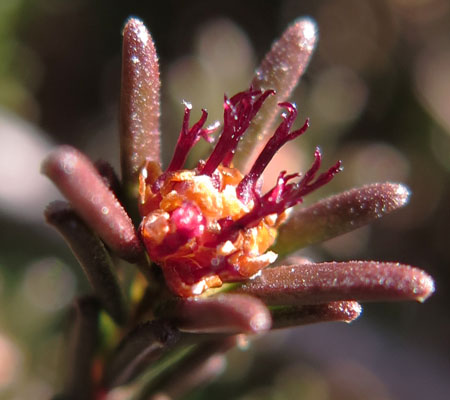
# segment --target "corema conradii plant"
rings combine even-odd
[[[263,60],[248,88],[224,99],[222,124],[207,125],[207,111],[203,110],[199,120],[191,122],[191,105],[187,102],[179,136],[168,167],[162,166],[160,150],[160,85],[158,60],[151,36],[141,21],[131,17],[124,28],[120,121],[121,178],[104,162],[93,163],[76,148],[61,145],[44,160],[42,170],[58,187],[68,201],[51,203],[46,211],[46,220],[63,235],[77,258],[93,289],[93,295],[77,299],[67,377],[62,391],[67,397],[104,399],[113,391],[139,400],[161,391],[175,398],[222,370],[210,360],[237,344],[239,334],[253,334],[321,321],[352,321],[362,312],[358,301],[389,300],[425,300],[434,290],[432,278],[419,269],[393,262],[360,261],[316,263],[288,255],[308,245],[320,242],[359,227],[405,205],[410,192],[404,185],[396,183],[374,183],[326,198],[306,207],[301,206],[303,198],[329,182],[341,169],[341,161],[322,169],[320,149],[316,148],[312,165],[305,172],[289,174],[281,169],[270,190],[261,190],[262,174],[278,149],[308,131],[308,119],[297,129],[293,129],[298,109],[287,100],[308,64],[317,40],[317,27],[310,18],[301,18],[288,27]],[[210,151],[189,169],[186,165],[188,153],[199,140],[215,142]],[[106,325],[106,313],[114,322]]]

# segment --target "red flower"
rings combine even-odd
[[[159,165],[149,161],[140,176],[140,209],[143,219],[140,228],[141,236],[151,259],[162,267],[168,285],[179,296],[199,295],[208,288],[221,286],[223,282],[241,281],[250,278],[263,268],[274,262],[278,254],[268,250],[276,240],[278,227],[287,217],[287,210],[302,201],[305,195],[328,182],[340,168],[340,161],[324,173],[316,177],[321,161],[320,150],[316,150],[314,164],[296,184],[292,182],[299,174],[286,175],[285,171],[281,172],[275,186],[263,195],[258,183],[265,168],[282,145],[305,132],[308,125],[308,121],[298,130],[289,132],[297,114],[295,106],[289,103],[279,103],[288,112],[283,115],[283,121],[263,149],[248,173],[244,175],[232,165],[232,160],[239,141],[268,96],[276,93],[270,90],[264,91],[251,89],[224,100],[224,125],[218,142],[207,160],[199,162],[194,170],[182,169],[190,149],[202,137],[209,139],[210,129],[203,128],[207,115],[205,109],[199,121],[189,128],[190,107],[186,106],[182,128],[173,157],[166,171],[162,173]]]

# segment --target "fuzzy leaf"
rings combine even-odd
[[[181,330],[199,333],[260,333],[270,329],[271,323],[270,313],[266,307],[259,299],[249,296],[234,294],[223,294],[204,298],[197,297],[180,300],[175,307],[172,313],[172,317],[177,327]]]
[[[323,322],[339,321],[348,323],[358,318],[362,311],[360,304],[355,301],[338,301],[323,304],[319,304],[298,306],[282,306],[271,309],[271,313],[273,321],[272,329],[286,328],[314,323]]]
[[[82,267],[90,283],[105,309],[118,324],[125,322],[126,314],[123,297],[117,280],[113,272],[113,264],[110,255],[101,241],[85,224],[70,207],[66,202],[54,202],[49,205],[45,212],[47,222],[58,230],[65,239]]]
[[[304,247],[324,241],[367,224],[407,204],[409,196],[409,190],[403,184],[387,183],[372,184],[344,192],[322,200],[308,207],[294,209],[291,216],[279,229],[279,235],[274,250],[281,256],[291,253]]]
[[[370,261],[352,261],[348,262],[338,262],[316,263],[276,267],[263,270],[259,276],[245,283],[233,291],[258,297],[267,305],[299,305],[318,304],[333,301],[347,300],[366,301],[378,301],[415,300],[423,302],[434,292],[434,283],[432,278],[422,270],[397,263],[386,263]]]
[[[257,70],[251,86],[256,90],[275,90],[276,94],[268,98],[252,122],[240,144],[234,160],[235,165],[242,171],[247,171],[251,166],[268,139],[273,134],[272,130],[277,114],[281,112],[277,104],[287,101],[307,67],[317,41],[317,28],[315,22],[309,18],[300,18],[287,28],[279,40],[274,43]]]
[[[126,24],[123,33],[122,78],[120,114],[120,132],[122,179],[127,192],[132,197],[137,197],[137,188],[139,171],[147,160],[160,163],[160,130],[159,126],[160,110],[160,85],[158,59],[151,35],[141,21],[135,18],[130,18]]]
[[[127,260],[134,261],[142,255],[142,247],[131,220],[115,196],[108,187],[90,160],[77,150],[69,146],[61,146],[52,152],[44,161],[42,165],[42,172],[50,178],[68,200],[87,225],[117,254]]]

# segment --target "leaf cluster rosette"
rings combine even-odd
[[[322,153],[316,148],[313,165],[303,175],[281,172],[273,188],[264,194],[261,190],[261,177],[264,169],[281,146],[306,132],[308,119],[299,130],[291,130],[298,110],[287,100],[307,67],[317,41],[317,29],[312,19],[302,18],[294,22],[273,45],[257,70],[249,89],[224,99],[224,121],[216,143],[208,158],[199,161],[193,169],[184,169],[188,151],[202,138],[211,142],[218,125],[206,127],[207,113],[205,109],[197,122],[190,124],[191,105],[186,104],[180,135],[171,163],[163,170],[160,152],[160,85],[158,59],[151,36],[141,21],[132,17],[124,27],[120,121],[121,171],[120,181],[107,163],[94,164],[78,150],[68,146],[57,147],[44,161],[42,170],[56,185],[68,201],[51,203],[45,213],[47,219],[66,239],[92,287],[93,295],[76,301],[69,353],[70,366],[62,398],[80,398],[80,387],[84,387],[82,398],[105,398],[112,393],[127,398],[143,399],[160,391],[175,398],[220,373],[223,368],[223,354],[238,343],[239,334],[260,334],[270,330],[327,321],[351,322],[361,314],[360,301],[424,300],[434,292],[433,279],[420,269],[394,262],[359,261],[314,263],[289,255],[306,246],[326,240],[359,227],[394,211],[408,203],[409,191],[404,185],[396,183],[374,183],[329,197],[307,207],[300,206],[304,196],[328,183],[341,169],[340,161],[319,174]],[[174,376],[179,383],[175,389],[172,384]],[[107,313],[114,323],[107,324]],[[281,122],[277,116],[282,108]]]

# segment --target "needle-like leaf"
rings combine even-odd
[[[362,309],[359,303],[355,301],[337,301],[328,303],[298,306],[284,306],[274,307],[271,311],[273,322],[272,329],[286,328],[315,323],[322,322],[340,321],[349,323],[359,317],[362,311]]]
[[[285,255],[307,246],[321,242],[365,225],[407,204],[409,196],[409,189],[401,184],[387,182],[372,184],[344,192],[322,200],[306,208],[297,207],[289,218],[279,229],[279,235],[274,249],[280,256]]]
[[[314,21],[309,18],[300,18],[288,27],[279,40],[275,41],[259,67],[252,82],[252,87],[256,90],[275,90],[275,95],[269,97],[252,122],[241,142],[234,160],[235,165],[242,171],[247,171],[254,161],[268,139],[273,134],[272,130],[277,114],[281,111],[277,104],[287,101],[307,67],[318,38],[317,27]]]
[[[122,178],[127,194],[137,199],[138,173],[146,161],[154,161],[160,163],[160,131],[159,127],[160,109],[160,84],[158,60],[153,41],[150,34],[144,24],[136,18],[130,18],[126,24],[123,33],[122,78],[120,114],[120,134]]]
[[[45,212],[45,216],[48,223],[56,228],[65,239],[82,267],[95,293],[100,300],[105,309],[117,323],[124,323],[126,318],[126,313],[123,296],[116,278],[113,271],[113,264],[110,256],[107,250],[101,241],[84,223],[67,203],[63,202],[54,202],[49,205]]]
[[[299,305],[318,304],[333,301],[346,300],[369,301],[377,301],[416,300],[422,302],[428,298],[434,291],[434,283],[432,278],[422,270],[397,263],[386,263],[370,261],[351,261],[349,262],[338,262],[316,263],[275,267],[263,270],[259,276],[244,283],[236,292],[252,295],[258,297],[267,305]]]
[[[115,196],[108,187],[90,160],[79,151],[69,146],[61,146],[52,152],[44,161],[42,165],[42,172],[50,178],[68,200],[87,225],[115,252],[123,258],[134,261],[142,255],[142,247],[130,218]]]
[[[271,324],[270,314],[266,306],[258,299],[250,296],[234,294],[223,294],[204,298],[198,297],[184,299],[179,301],[174,308],[172,317],[177,327],[181,330],[199,333],[261,333],[266,331],[270,328]]]

